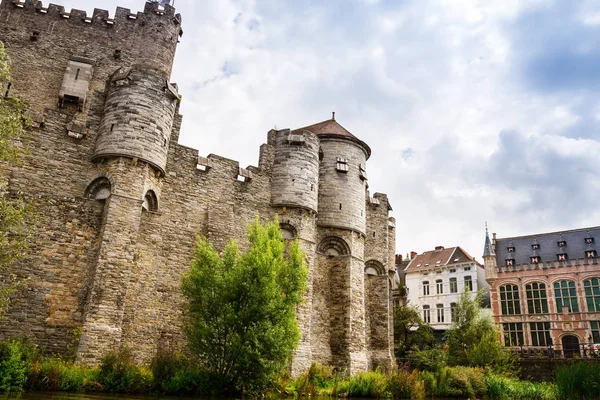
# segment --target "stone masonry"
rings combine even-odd
[[[48,352],[61,353],[75,351],[78,362],[94,364],[108,351],[123,346],[131,347],[139,361],[149,361],[161,346],[182,349],[180,278],[191,262],[196,236],[204,235],[220,250],[231,238],[246,246],[246,224],[258,215],[264,221],[278,216],[286,240],[297,238],[306,255],[310,281],[305,301],[297,310],[302,336],[291,370],[298,374],[315,361],[354,372],[376,367],[389,368],[393,365],[391,294],[394,285],[395,223],[386,194],[369,195],[366,162],[372,153],[369,147],[332,119],[296,130],[271,130],[260,150],[258,167],[240,168],[238,162],[217,155],[199,156],[198,151],[178,144],[180,123],[178,87],[169,80],[181,27],[181,18],[169,4],[164,9],[149,1],[139,14],[119,7],[111,20],[107,11],[95,9],[92,15],[33,0],[2,0],[0,4],[0,37],[13,61],[13,81],[8,95],[19,94],[27,101],[34,119],[32,136],[25,143],[29,151],[17,167],[1,166],[0,175],[8,177],[10,193],[23,196],[37,211],[36,240],[30,255],[17,266],[17,273],[29,282],[13,299],[5,319],[0,320],[0,338],[26,335]]]

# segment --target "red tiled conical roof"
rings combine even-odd
[[[308,131],[320,137],[332,137],[347,138],[363,147],[367,154],[367,158],[370,158],[371,150],[367,144],[355,136],[338,123],[335,119],[329,119],[324,121],[301,128],[295,129],[292,133],[300,133],[303,131]]]

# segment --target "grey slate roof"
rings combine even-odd
[[[495,248],[497,264],[499,267],[505,265],[507,259],[513,259],[515,265],[531,263],[530,257],[535,256],[540,256],[540,262],[554,261],[558,260],[557,254],[567,253],[568,259],[575,259],[586,258],[586,250],[596,250],[596,254],[600,256],[600,227],[590,227],[566,231],[546,233],[524,236],[508,238],[497,238]],[[593,244],[587,244],[585,239],[590,237],[594,239]],[[557,245],[561,241],[565,241],[566,245],[562,248]],[[532,245],[537,243],[540,247],[536,250],[532,249]],[[507,249],[514,246],[514,252],[510,253]]]

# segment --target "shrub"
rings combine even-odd
[[[418,369],[422,371],[437,371],[446,366],[448,356],[446,352],[441,349],[433,348],[428,348],[421,350],[414,348],[410,352],[409,350],[407,357],[412,368]]]
[[[488,398],[507,399],[515,399],[552,400],[559,398],[556,385],[552,383],[537,383],[526,381],[522,381],[496,374],[487,374],[485,378],[487,389]]]
[[[134,361],[131,350],[127,348],[123,348],[115,352],[110,352],[102,359],[98,374],[98,382],[103,386],[106,391],[116,393],[143,393],[151,386],[152,380],[151,372],[141,369]]]
[[[179,393],[181,388],[173,382],[179,371],[186,368],[187,364],[187,361],[183,355],[163,352],[158,352],[151,363],[151,369],[154,381],[154,389],[160,392],[167,393]]]
[[[377,370],[377,371],[360,372],[342,381],[338,384],[338,392],[349,397],[378,398],[385,394],[387,383],[387,378],[384,374]]]
[[[464,367],[461,366],[457,367],[445,367],[435,372],[425,371],[420,375],[423,382],[427,393],[432,396],[449,397],[475,397],[485,395],[487,391],[483,370],[479,368]]]
[[[395,369],[387,378],[386,389],[385,387],[386,396],[395,399],[411,398],[412,399],[421,399],[425,397],[425,387],[424,382],[419,379],[419,372],[415,370],[410,371],[407,367]]]
[[[337,380],[332,367],[319,364],[313,362],[308,370],[297,377],[293,384],[294,390],[298,396],[306,395],[315,396],[325,389],[332,389]]]
[[[600,363],[594,362],[582,362],[580,361],[559,369],[556,373],[555,383],[556,383],[558,392],[561,397],[568,398],[587,399],[600,398]]]
[[[19,392],[23,390],[27,380],[30,361],[33,357],[34,351],[33,347],[24,340],[17,339],[0,342],[0,391],[11,392]]]

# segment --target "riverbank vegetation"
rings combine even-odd
[[[421,399],[435,397],[510,399],[537,399],[541,400],[598,398],[600,394],[597,383],[600,379],[600,364],[582,363],[568,366],[558,371],[555,382],[538,383],[520,380],[507,374],[498,373],[489,368],[444,365],[437,369],[420,371],[405,364],[388,373],[379,370],[359,373],[349,377],[345,372],[329,367],[313,364],[308,371],[295,378],[283,375],[263,392],[276,397],[343,397],[358,398]],[[0,391],[46,391],[194,396],[209,396],[221,392],[209,373],[199,368],[194,359],[178,354],[157,356],[150,365],[142,366],[134,362],[131,352],[126,349],[106,355],[98,367],[87,367],[56,357],[45,357],[29,343],[23,340],[0,341]]]

